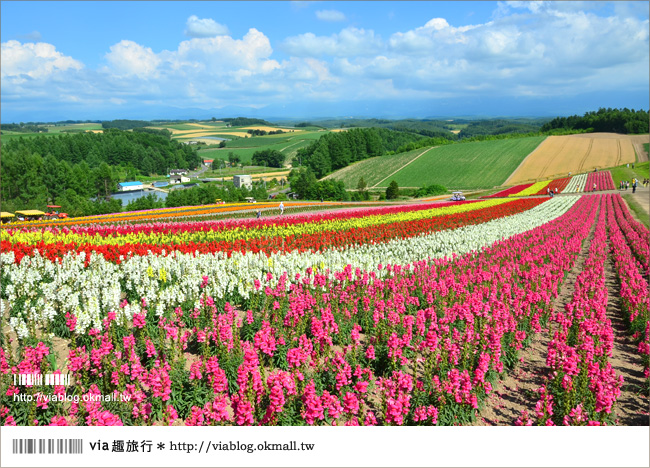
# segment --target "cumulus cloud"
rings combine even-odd
[[[83,68],[83,64],[76,60],[57,51],[55,46],[51,44],[41,42],[37,43],[27,43],[23,44],[15,40],[11,40],[1,44],[1,52],[0,59],[1,63],[0,70],[2,78],[22,75],[31,78],[44,78],[52,75],[58,72],[63,72],[67,70],[79,70]]]
[[[190,37],[194,37],[203,38],[224,35],[228,35],[229,31],[227,26],[218,23],[212,19],[208,18],[204,19],[199,19],[196,15],[192,15],[187,19],[185,34]]]
[[[346,20],[345,14],[339,11],[335,10],[317,10],[316,13],[316,17],[320,20],[330,22],[340,22]]]
[[[241,40],[226,36],[220,36],[208,38],[197,38],[181,42],[177,51],[167,54],[167,59],[172,62],[187,64],[193,64],[199,68],[221,73],[225,70],[240,69],[267,71],[276,67],[277,63],[273,60],[268,60],[273,51],[268,38],[261,32],[252,27]]]
[[[153,52],[151,48],[140,45],[132,41],[127,40],[123,40],[118,43],[110,47],[110,52],[105,56],[114,71],[121,75],[134,75],[143,78],[151,77],[156,75],[158,65],[162,62],[159,56]]]
[[[312,33],[308,33],[286,38],[282,45],[283,49],[291,55],[303,57],[316,57],[324,55],[339,57],[349,56],[370,55],[376,53],[382,49],[382,42],[380,37],[375,35],[374,31],[350,27],[342,30],[340,33],[329,36],[317,36]]]
[[[17,102],[30,98],[35,102],[70,102],[73,96],[83,104],[102,101],[125,107],[153,103],[185,107],[221,106],[229,104],[257,106],[284,101],[288,103],[320,99],[332,102],[353,102],[360,99],[409,99],[414,100],[482,97],[497,99],[515,96],[574,96],[618,89],[637,90],[647,97],[649,28],[647,12],[616,13],[616,7],[604,8],[590,4],[580,7],[554,2],[499,3],[491,20],[478,24],[464,24],[433,15],[411,29],[394,31],[383,39],[374,30],[347,27],[332,35],[319,35],[309,32],[272,41],[261,29],[251,28],[243,37],[234,37],[211,19],[188,18],[186,33],[190,37],[169,50],[155,52],[147,44],[124,40],[113,45],[105,56],[107,66],[94,70],[85,69],[82,63],[60,52],[51,44],[10,41],[2,44],[2,102]],[[279,59],[275,48],[281,49],[287,56]]]

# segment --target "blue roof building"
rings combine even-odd
[[[138,181],[134,181],[130,182],[124,182],[118,183],[119,191],[124,191],[143,190],[143,186],[142,182]]]

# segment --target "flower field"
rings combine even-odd
[[[648,229],[633,219],[619,195],[579,195],[551,198],[515,198],[346,209],[242,220],[175,221],[155,218],[125,225],[117,220],[93,225],[25,226],[1,229],[0,388],[0,421],[5,425],[475,425],[503,377],[515,372],[535,337],[549,335],[544,382],[527,410],[507,425],[611,425],[625,381],[610,360],[615,334],[607,314],[609,288],[605,283],[605,270],[610,267],[620,286],[620,306],[629,336],[641,357],[647,387],[649,359]],[[72,385],[17,385],[13,374],[70,374]],[[557,306],[560,289],[579,264],[571,301]]]
[[[593,192],[594,183],[596,186],[596,191],[615,190],[612,177],[610,171],[601,171],[585,174],[581,174],[571,177],[542,181],[534,183],[516,185],[505,189],[491,195],[480,197],[484,198],[521,197],[535,195],[547,195],[547,190],[551,190],[555,193],[566,193]]]

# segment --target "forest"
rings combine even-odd
[[[96,214],[94,210],[106,208],[99,202],[91,202],[90,198],[105,198],[115,191],[121,175],[126,174],[126,180],[134,180],[141,174],[165,174],[169,169],[178,168],[194,169],[200,165],[200,159],[195,148],[171,140],[163,135],[144,132],[127,132],[115,129],[109,129],[102,133],[89,133],[55,136],[40,136],[14,139],[3,144],[0,166],[2,177],[0,185],[0,200],[4,211],[27,209],[43,209],[48,203],[66,206],[70,214]]]
[[[354,162],[368,158],[382,155],[388,152],[397,150],[402,145],[422,139],[422,136],[410,133],[399,132],[381,128],[363,128],[361,129],[351,129],[344,132],[335,132],[327,133],[308,146],[298,150],[296,157],[301,165],[309,167],[316,177],[320,178],[331,172],[344,167]]]
[[[583,116],[574,115],[567,117],[557,117],[542,126],[541,131],[544,132],[556,129],[583,130],[590,132],[608,132],[626,134],[643,134],[649,132],[649,115],[648,111],[641,110],[609,108],[601,108],[597,111],[586,112]]]

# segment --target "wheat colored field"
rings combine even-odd
[[[636,162],[636,157],[633,142],[634,136],[609,133],[586,134],[559,136],[550,136],[526,158],[503,185],[513,185],[529,181],[552,178],[589,171],[598,168],[612,167],[617,165]]]

